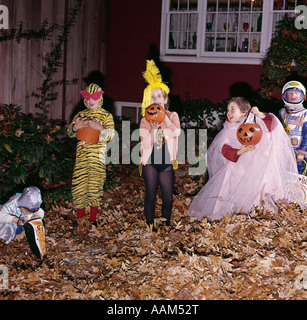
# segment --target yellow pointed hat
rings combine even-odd
[[[170,91],[170,90],[168,86],[164,83],[162,81],[162,77],[159,70],[156,66],[154,61],[152,60],[148,60],[146,61],[147,63],[146,70],[143,74],[143,76],[145,80],[148,84],[146,88],[144,89],[142,105],[142,116],[146,115],[145,114],[145,110],[151,103],[151,91],[154,89],[159,88],[166,92],[168,95]]]
[[[100,94],[98,102],[99,101],[98,107],[101,107],[103,104],[103,95],[104,91],[102,91],[101,87],[99,85],[92,83],[84,90],[80,91],[84,98],[84,103],[86,106],[86,93],[92,94],[97,92],[101,93]]]

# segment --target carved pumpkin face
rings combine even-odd
[[[258,144],[261,139],[262,135],[262,131],[259,125],[255,123],[245,123],[241,125],[240,125],[237,131],[237,137],[240,143],[244,145],[253,145],[251,146]]]
[[[161,106],[157,104],[151,104],[150,106],[146,108],[145,113],[145,118],[148,122],[153,123],[159,123],[159,124],[163,122],[165,118],[165,109]]]

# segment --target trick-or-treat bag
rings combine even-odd
[[[34,219],[24,224],[24,228],[26,236],[32,251],[37,257],[42,259],[45,254],[46,254],[45,237],[45,229],[42,220],[42,219],[37,218],[39,219]]]

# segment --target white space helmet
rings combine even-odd
[[[302,103],[306,98],[306,90],[305,88],[300,82],[296,81],[291,81],[287,83],[283,86],[282,93],[282,98],[286,106],[290,107],[294,107]],[[296,95],[293,95],[295,91]]]
[[[32,186],[31,186],[24,189],[18,201],[18,206],[21,207],[28,209],[34,210],[36,209],[37,210],[40,208],[42,201],[41,193],[39,188]]]

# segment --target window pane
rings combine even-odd
[[[284,0],[274,0],[274,10],[284,10]]]
[[[238,0],[230,0],[229,3],[230,12],[231,11],[239,11],[239,7],[240,1]]]
[[[205,51],[222,52],[245,52],[254,53],[259,52],[260,48],[262,23],[262,0],[228,0],[210,1],[207,2],[206,24],[205,37]]]
[[[290,0],[286,2],[285,7],[286,10],[295,10],[295,7],[299,5],[307,5],[306,0]]]
[[[299,4],[297,0],[274,0],[274,10],[294,10],[297,5]],[[303,4],[307,4],[305,3],[300,3]],[[303,0],[302,2],[304,2]]]
[[[179,0],[179,10],[187,10],[188,6],[188,0]]]
[[[192,13],[197,10],[198,4],[198,0],[169,0],[169,11],[170,9],[169,18],[169,23],[168,44],[167,49],[187,50],[195,50],[197,45],[197,35],[198,17],[198,13]]]
[[[242,0],[241,3],[241,11],[249,11],[251,10],[251,6],[252,2],[251,0]]]
[[[170,2],[169,6],[170,10],[178,10],[178,1],[176,0],[170,0]]]
[[[189,10],[197,10],[198,0],[190,0],[189,3]]]
[[[217,1],[215,0],[208,0],[207,3],[207,11],[216,11],[217,5]]]
[[[197,37],[197,30],[198,14],[191,14],[187,13],[181,14],[174,13],[170,15],[170,25],[169,40],[168,49],[196,49]]]
[[[191,10],[189,11],[196,10],[197,10],[198,4],[198,0],[169,0],[169,10],[172,11],[179,11],[179,10],[184,11]]]
[[[252,10],[254,11],[258,11],[262,10],[262,0],[254,0],[252,3]]]

